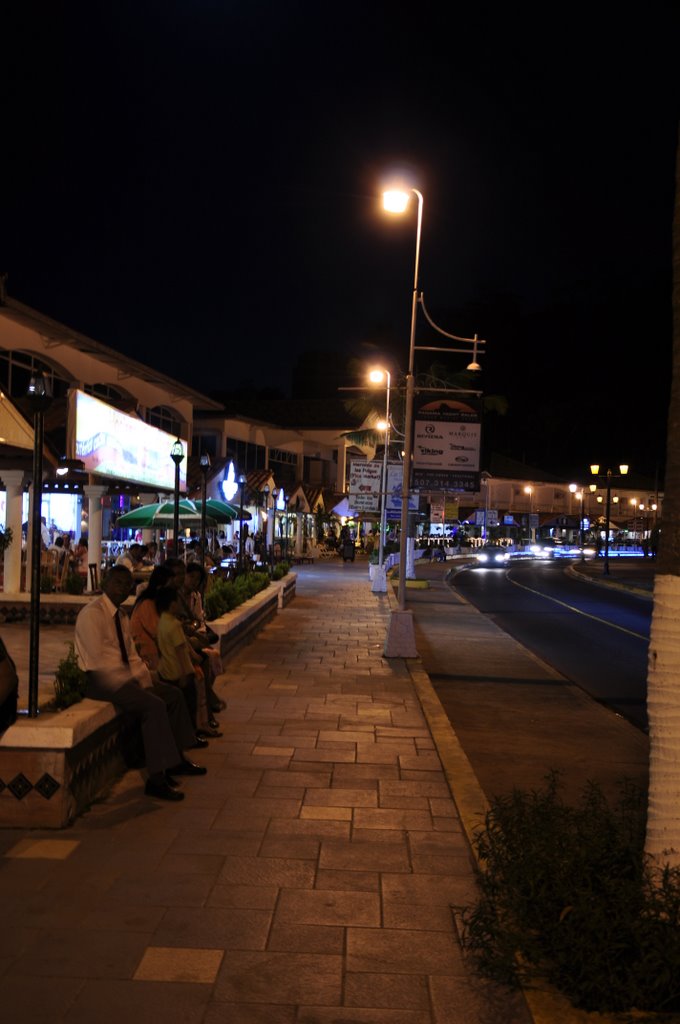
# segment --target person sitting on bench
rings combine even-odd
[[[181,689],[166,683],[153,683],[148,669],[137,652],[131,636],[127,613],[120,613],[120,607],[131,592],[133,585],[132,573],[123,565],[114,565],[108,572],[102,584],[103,593],[81,610],[76,621],[75,632],[75,647],[80,665],[86,674],[86,696],[96,700],[107,701],[140,719],[148,776],[145,788],[147,795],[171,801],[181,800],[185,794],[178,792],[175,776],[206,774],[206,768],[187,759],[181,751],[200,745],[208,745],[204,740],[198,744]]]

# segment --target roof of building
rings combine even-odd
[[[0,303],[0,314],[53,340],[95,357],[102,362],[112,365],[143,381],[161,386],[177,398],[184,398],[191,401],[195,409],[212,410],[222,409],[220,402],[157,370],[126,356],[119,351],[93,339],[60,323],[22,303],[5,295]]]

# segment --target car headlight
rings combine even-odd
[[[508,557],[506,553],[498,553],[493,557],[495,557],[495,561],[500,562],[504,562],[506,561]]]
[[[483,562],[487,562],[488,560],[488,555],[485,553],[481,553],[476,556],[478,561]]]

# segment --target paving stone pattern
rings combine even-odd
[[[207,777],[183,779],[184,802],[168,805],[144,797],[142,776],[130,771],[107,796],[64,833],[1,831],[0,893],[4,925],[0,937],[0,1003],[6,1021],[119,1024],[120,1020],[219,1024],[526,1024],[530,1019],[522,1000],[476,980],[463,957],[450,908],[474,898],[474,881],[470,851],[405,662],[381,657],[389,611],[385,596],[372,594],[365,565],[336,563],[301,568],[296,599],[247,647],[231,660],[217,688],[228,707],[219,717],[224,735],[196,758],[208,766]]]

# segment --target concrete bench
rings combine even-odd
[[[110,703],[86,699],[63,711],[43,711],[35,718],[20,717],[0,738],[0,827],[35,828],[64,828],[129,767],[144,763],[138,722],[118,710]],[[220,653],[224,658],[252,640],[259,630],[294,598],[297,577],[290,573],[231,612],[209,623],[220,638]]]

